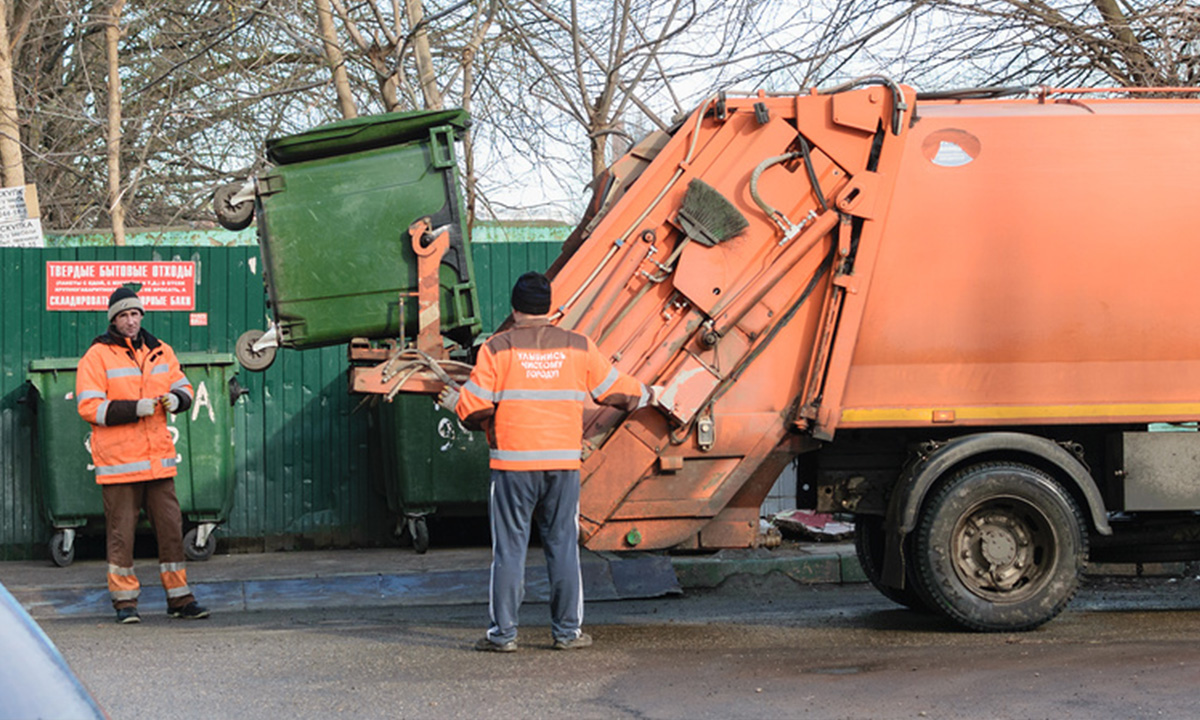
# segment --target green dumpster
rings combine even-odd
[[[267,298],[273,319],[274,338],[263,347],[263,331],[251,330],[238,339],[237,357],[247,369],[264,369],[273,358],[274,346],[299,349],[346,343],[354,338],[389,339],[417,334],[417,261],[407,229],[415,221],[428,217],[432,228],[448,227],[451,241],[439,271],[442,333],[464,347],[482,330],[469,242],[463,237],[455,142],[470,122],[464,110],[395,113],[357,118],[320,126],[304,133],[267,140],[267,154],[276,167],[256,179],[254,195]]]
[[[176,490],[182,513],[193,526],[185,535],[185,551],[190,559],[203,560],[212,556],[216,543],[211,530],[227,520],[234,500],[233,423],[231,383],[236,368],[232,354],[178,353],[180,363],[194,389],[194,403],[188,411],[169,417],[179,457]],[[103,504],[99,485],[95,483],[90,454],[90,426],[77,415],[75,393],[77,358],[50,358],[31,362],[28,379],[37,392],[36,408],[39,463],[39,487],[44,514],[55,530],[50,542],[51,558],[62,567],[74,561],[74,535],[91,521],[103,521]]]
[[[429,535],[426,517],[434,513],[459,516],[486,515],[489,492],[488,445],[483,433],[470,431],[463,427],[454,414],[440,407],[432,396],[401,394],[392,402],[379,403],[377,407],[378,428],[375,434],[381,471],[383,489],[389,508],[405,525],[417,552],[422,553],[429,548]]]

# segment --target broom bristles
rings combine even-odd
[[[748,228],[748,221],[740,211],[717,190],[699,178],[693,178],[689,183],[677,217],[678,222],[688,236],[700,243],[710,247],[730,239]]]

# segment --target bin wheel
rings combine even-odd
[[[58,531],[52,537],[49,543],[49,549],[52,560],[57,567],[66,567],[72,564],[75,556],[75,548],[73,544],[69,549],[64,549],[66,537],[64,532]]]
[[[215,191],[213,199],[213,208],[219,223],[226,229],[235,231],[244,229],[250,225],[253,219],[254,209],[254,202],[244,201],[235,204],[231,204],[231,199],[240,189],[243,183],[230,183],[222,186]]]
[[[235,343],[235,353],[241,365],[248,370],[257,372],[267,369],[274,361],[277,347],[267,347],[258,352],[253,349],[254,344],[265,334],[263,330],[254,329],[244,332]]]
[[[195,561],[206,561],[212,557],[216,548],[216,539],[214,534],[210,533],[204,546],[197,546],[198,528],[192,528],[184,535],[184,553],[188,560]]]
[[[413,543],[414,551],[418,554],[423,554],[429,549],[430,543],[429,533],[427,523],[425,517],[411,517],[407,519],[408,531]]]

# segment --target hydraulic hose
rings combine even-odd
[[[899,135],[901,131],[901,119],[904,111],[908,109],[903,93],[898,84],[887,76],[881,75],[866,75],[826,89],[818,89],[818,94],[833,94],[843,92],[866,85],[883,85],[891,91],[893,98],[893,103],[891,129],[893,135]]]

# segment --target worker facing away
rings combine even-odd
[[[181,513],[175,490],[177,452],[168,427],[167,413],[180,413],[191,407],[194,393],[171,347],[141,328],[144,306],[134,291],[120,286],[109,296],[108,330],[94,340],[77,367],[76,396],[79,415],[92,426],[90,444],[97,482],[101,487],[106,525],[107,581],[118,624],[139,623],[137,608],[140,586],[133,567],[134,536],[140,510],[144,508],[154,528],[158,545],[160,580],[167,594],[168,615],[191,620],[208,617],[209,611],[197,603],[187,581]]]
[[[588,337],[548,324],[552,288],[546,276],[532,271],[519,277],[512,291],[513,327],[490,338],[480,349],[474,370],[460,392],[448,386],[439,397],[440,404],[454,411],[469,429],[484,429],[489,443],[491,476],[489,508],[493,550],[489,606],[490,623],[486,636],[475,644],[476,651],[514,652],[517,648],[518,613],[524,594],[525,559],[533,521],[541,536],[550,583],[553,648],[567,651],[592,645],[592,637],[582,632],[583,594],[578,540],[581,455],[584,401],[590,395],[596,402],[632,411],[649,405],[653,392],[636,379],[615,369]]]

